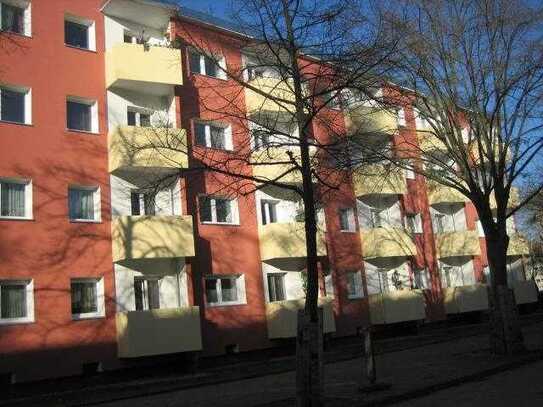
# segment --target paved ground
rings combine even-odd
[[[542,378],[543,362],[539,362],[492,376],[483,380],[436,392],[428,396],[402,403],[394,404],[395,407],[433,407],[437,406],[444,407],[450,406],[459,407],[484,406],[503,407],[534,407],[543,405],[543,382]]]

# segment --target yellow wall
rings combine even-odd
[[[299,258],[306,257],[306,242],[303,222],[293,222],[291,223],[273,223],[259,226],[260,254],[263,261],[275,259],[292,258]],[[326,256],[326,251],[325,238],[323,232],[317,232],[317,250],[319,256]]]
[[[183,85],[181,52],[179,50],[163,47],[151,46],[146,50],[143,45],[122,43],[116,45],[110,50],[106,52],[106,87],[115,86],[117,81],[132,81],[149,82],[161,84],[179,85]]]
[[[369,295],[368,299],[370,310],[370,319],[373,324],[384,324],[395,323],[404,321],[421,320],[426,317],[424,296],[421,290],[400,290],[387,293]]]
[[[510,239],[507,254],[508,256],[512,256],[529,255],[530,251],[529,245],[526,239],[521,235],[521,234],[517,233],[510,236]]]
[[[113,173],[116,169],[133,167],[159,168],[188,168],[187,143],[187,137],[184,129],[140,127],[128,126],[119,126],[113,131],[108,134],[109,152],[109,170]]]
[[[469,200],[466,196],[462,194],[458,191],[454,189],[440,184],[436,182],[431,180],[427,180],[428,195],[429,205],[440,203],[459,203],[468,202]]]
[[[124,260],[139,259],[185,257],[194,256],[194,244],[192,216],[123,216],[113,220],[112,229],[113,262]]]
[[[356,196],[362,196],[372,194],[403,194],[407,193],[407,188],[404,170],[393,166],[375,165],[358,168],[357,171],[353,175],[353,184]]]
[[[480,245],[477,230],[464,230],[466,231],[450,232],[436,235],[436,241],[437,257],[441,258],[457,256],[475,256],[480,255]]]
[[[198,351],[202,349],[199,306],[189,307],[143,311],[134,311],[117,313],[116,318],[118,346],[118,354],[120,358],[126,358],[194,351]]]
[[[445,309],[447,314],[456,313],[461,313],[484,310],[488,309],[488,289],[486,285],[480,284],[476,284],[474,285],[450,288],[443,288],[443,293]]]
[[[394,257],[403,257],[416,255],[417,251],[415,244],[404,228],[375,228],[368,230],[361,231],[362,247],[362,253],[365,258]]]
[[[294,184],[302,184],[302,176],[300,171],[296,169],[294,164],[284,164],[281,162],[286,162],[291,160],[287,149],[283,148],[274,148],[270,148],[254,151],[251,156],[251,161],[258,164],[252,166],[253,175],[268,181],[276,180],[283,183]],[[292,153],[294,158],[298,164],[301,164],[299,152],[293,151]],[[295,169],[293,171],[279,179],[276,178],[291,169]]]
[[[293,104],[287,102],[293,102],[295,99],[294,94],[292,91],[292,82],[286,82],[280,79],[272,78],[257,78],[249,82],[249,84],[273,97],[284,99],[287,103],[280,104],[248,88],[245,88],[245,101],[248,112],[271,111],[280,111],[295,112],[295,108]]]
[[[397,118],[396,115],[386,110],[374,107],[363,106],[361,105],[351,110],[345,114],[346,125],[348,130],[355,138],[358,136],[363,140],[366,135],[384,134],[389,135],[395,134],[398,130]]]
[[[295,337],[297,329],[297,315],[299,310],[304,308],[305,299],[289,300],[270,303],[266,304],[266,312],[268,332],[269,339]],[[319,298],[319,305],[323,310],[323,333],[335,332],[335,320],[332,305],[332,299],[328,297]]]

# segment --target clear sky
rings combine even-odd
[[[196,10],[212,14],[213,16],[220,17],[227,17],[225,14],[229,4],[231,0],[178,0],[178,3],[183,6]]]

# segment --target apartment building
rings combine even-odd
[[[296,311],[303,306],[305,253],[303,206],[296,195],[269,185],[245,196],[224,192],[229,176],[192,171],[210,150],[216,160],[227,160],[232,151],[251,145],[257,155],[271,140],[242,126],[231,108],[265,117],[278,114],[278,107],[226,77],[222,69],[229,66],[246,66],[247,79],[257,86],[273,87],[282,81],[272,70],[261,66],[250,69],[255,50],[242,49],[238,34],[212,19],[186,11],[178,15],[173,7],[149,0],[0,0],[3,55],[0,60],[0,353],[0,375],[7,381],[25,381],[149,363],[158,355],[217,355],[279,346],[296,335]],[[371,170],[346,182],[320,202],[318,211],[319,303],[323,309],[325,334],[335,337],[354,335],[363,326],[439,320],[450,314],[487,310],[488,270],[484,239],[474,207],[455,191],[424,179],[413,171],[391,170],[382,163],[373,163]],[[374,138],[362,142],[397,144],[408,138],[421,145],[427,142],[427,125],[409,105],[399,106],[398,115],[376,110],[363,101],[354,101],[344,112],[333,106],[323,109],[345,133],[364,125]],[[526,280],[528,247],[511,220],[510,277],[519,304],[537,301],[535,286]],[[188,156],[175,148],[155,155],[131,149],[158,137],[190,148]],[[189,46],[202,41],[220,51],[219,66]],[[280,169],[265,165],[243,170],[269,179]],[[277,134],[294,134],[299,130],[279,120]],[[316,139],[325,139],[327,130],[315,122],[311,132]],[[236,94],[235,103],[223,104],[221,92]],[[285,182],[301,185],[301,177],[293,172]],[[286,154],[285,147],[278,147],[274,154]]]

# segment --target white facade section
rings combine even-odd
[[[433,225],[434,232],[439,234],[443,233],[467,230],[465,212],[463,203],[453,203],[451,204],[436,204],[430,207],[430,211]]]
[[[403,257],[392,257],[390,258],[377,258],[370,261],[366,260],[364,263],[368,295],[384,293],[392,291],[411,289],[412,285],[409,273],[408,259]]]
[[[267,275],[274,273],[284,274],[284,288],[285,300],[293,300],[305,298],[304,283],[302,273],[298,270],[290,270],[280,269],[269,264],[262,262],[263,280],[264,288],[265,290],[266,302],[270,302],[269,293],[268,280]]]
[[[125,35],[133,37],[133,38],[153,46],[167,46],[169,43],[169,37],[164,28],[152,27],[117,17],[108,16],[104,16],[106,52],[114,46],[125,41]],[[167,29],[168,20],[166,20],[166,27]]]
[[[456,257],[450,257],[439,260],[439,267],[442,287],[451,287],[449,288],[473,285],[476,283],[472,258],[465,256],[458,256]]]
[[[357,207],[359,227],[364,230],[380,227],[395,227],[399,228],[403,227],[403,223],[400,206],[400,201],[396,195],[384,196],[386,195],[370,195],[363,198],[357,199]]]

